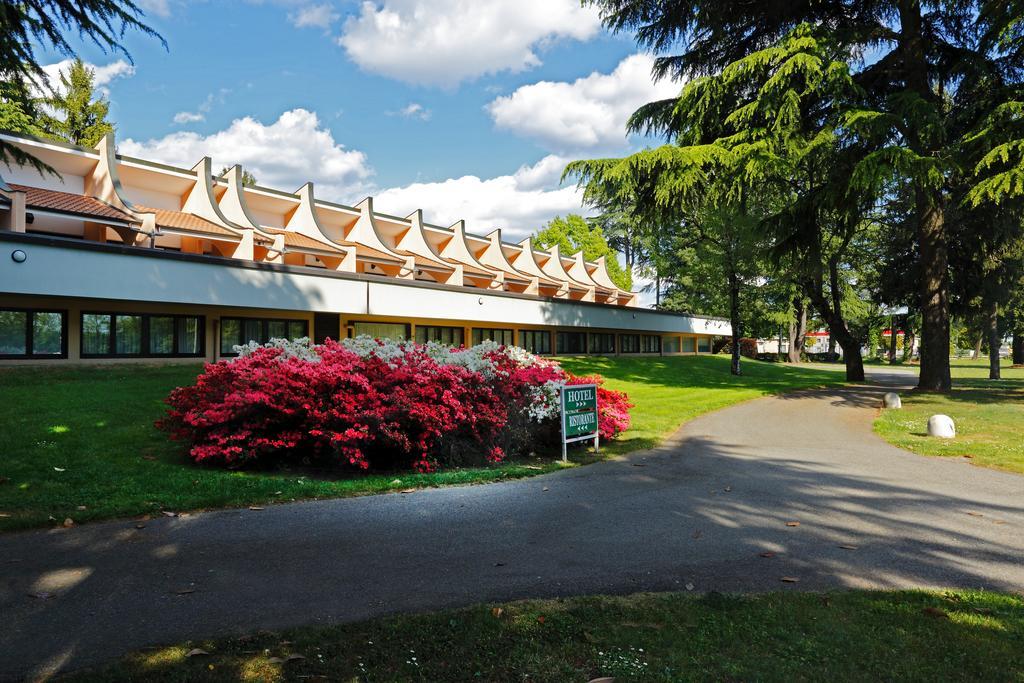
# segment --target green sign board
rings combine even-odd
[[[562,387],[561,397],[562,417],[562,432],[563,460],[567,458],[566,446],[568,443],[593,439],[596,449],[598,445],[598,434],[597,389],[596,385],[567,385]]]

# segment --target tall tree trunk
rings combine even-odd
[[[950,328],[948,290],[948,257],[944,207],[941,191],[927,187],[924,180],[915,180],[915,198],[921,279],[919,289],[922,317],[921,340],[921,363],[918,388],[927,391],[947,391],[951,388],[950,355]],[[930,84],[924,39],[921,2],[917,0],[900,0],[898,7],[900,24],[899,47],[901,54],[901,65],[907,90],[920,98],[922,102],[936,104],[936,96]],[[930,123],[923,121],[924,114],[919,114],[920,121],[908,120],[908,141],[912,151],[923,156],[933,156],[942,143],[941,138]]]
[[[836,342],[843,350],[847,381],[861,381],[865,380],[865,375],[860,343],[850,332],[841,313],[841,306],[836,305],[825,297],[819,273],[814,281],[806,283],[806,294],[820,315],[825,321],[828,327],[830,338],[830,354]],[[838,273],[833,262],[830,272],[830,279],[832,283],[831,291],[837,292]]]
[[[984,333],[979,333],[973,352],[972,356],[972,360],[976,360],[980,359],[981,354],[984,340]]]
[[[836,337],[832,334],[831,326],[827,330],[829,337],[827,352],[829,363],[836,354],[836,344],[837,346]],[[827,321],[828,317],[823,314],[823,316]]]
[[[987,329],[989,348],[989,379],[997,380],[1001,379],[1000,358],[999,353],[1001,345],[1001,341],[999,333],[999,312],[998,302],[994,300],[989,305],[989,309],[987,319]]]
[[[1012,361],[1015,366],[1020,365],[1024,365],[1024,329],[1018,328],[1013,332],[1012,349]]]
[[[734,376],[741,376],[740,357],[740,341],[742,334],[740,319],[739,291],[739,278],[735,268],[730,267],[730,270],[728,278],[729,282],[730,304],[730,321],[732,329],[731,372]]]
[[[913,360],[913,355],[914,345],[916,341],[914,331],[912,328],[910,315],[908,315],[904,322],[904,330],[905,334],[904,339],[904,345],[903,358],[904,362]]]
[[[793,299],[794,314],[790,322],[789,331],[789,340],[788,359],[790,363],[801,363],[802,357],[805,346],[807,319],[807,308],[802,297],[797,296]]]
[[[890,335],[888,355],[888,362],[891,366],[896,363],[897,340],[896,321],[895,316],[890,316]]]

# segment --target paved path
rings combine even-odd
[[[645,590],[742,591],[880,587],[982,587],[1018,591],[1024,588],[1024,477],[974,467],[963,461],[919,457],[884,444],[869,429],[882,388],[855,387],[758,400],[694,419],[665,447],[625,459],[510,483],[275,506],[262,511],[234,510],[155,520],[140,529],[125,521],[0,537],[0,679],[89,665],[143,646],[223,633],[360,619],[391,612],[424,610],[499,599]],[[912,382],[908,375],[889,375],[888,383]],[[799,577],[799,584],[779,583],[782,576]],[[53,594],[48,600],[29,596],[39,591]]]

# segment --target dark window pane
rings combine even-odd
[[[562,354],[581,354],[586,352],[586,334],[581,332],[557,332],[557,353]]]
[[[240,344],[240,340],[242,328],[242,321],[237,319],[221,319],[220,349],[222,354],[228,354],[233,353],[233,346]]]
[[[280,339],[287,338],[287,321],[271,320],[267,322],[267,333],[268,339]]]
[[[699,337],[697,344],[698,348],[698,352],[707,353],[711,351],[710,338],[708,337]]]
[[[261,344],[265,341],[262,334],[262,326],[260,320],[247,319],[242,321],[242,345],[254,341]]]
[[[0,311],[0,354],[7,355],[23,355],[27,353],[27,337],[26,339],[28,313],[21,311]]]
[[[82,350],[84,354],[95,355],[108,355],[110,351],[111,315],[105,314],[82,314]]]
[[[150,318],[149,333],[149,353],[156,355],[167,355],[173,353],[175,319],[171,317],[159,317],[155,316]]]
[[[292,340],[302,338],[308,336],[306,321],[289,321],[287,328],[287,337]]]
[[[620,353],[637,353],[640,349],[640,339],[639,335],[625,334],[620,336]]]
[[[692,337],[684,337],[682,340],[682,344],[681,348],[683,353],[693,353],[695,350],[695,339]]]
[[[60,355],[63,351],[63,314],[55,312],[34,312],[33,317],[33,348],[32,353],[36,355]]]
[[[200,340],[200,329],[199,318],[193,317],[177,318],[177,333],[178,353],[185,355],[198,355],[201,347]]]
[[[116,348],[115,353],[121,355],[137,355],[141,353],[142,349],[142,316],[130,316],[118,315],[116,318]]]

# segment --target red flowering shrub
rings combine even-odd
[[[557,417],[557,387],[564,383],[600,383],[600,377],[572,378],[555,363],[543,361],[518,350],[489,345],[468,350],[448,350],[435,345],[401,344],[360,339],[303,348],[290,344],[246,348],[237,359],[208,364],[194,385],[175,389],[168,398],[169,411],[157,426],[189,445],[189,453],[194,461],[235,467],[284,458],[362,469],[410,468],[429,473],[444,465],[502,461],[507,455],[532,447],[537,434],[550,434]],[[626,395],[599,388],[599,429],[602,438],[611,439],[630,424]]]
[[[570,375],[565,383],[572,385],[597,384],[598,413],[598,432],[601,440],[611,440],[630,427],[631,421],[629,410],[635,405],[630,402],[626,393],[603,388],[604,378],[599,375],[579,376]]]

